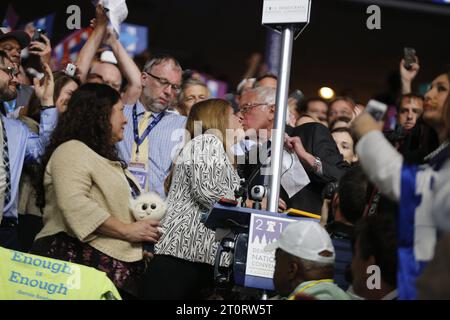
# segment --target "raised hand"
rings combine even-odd
[[[105,8],[99,3],[96,7],[96,11],[95,26],[106,26],[108,23],[108,18],[106,14]]]
[[[410,70],[406,69],[404,65],[405,62],[404,59],[401,60],[399,68],[400,68],[400,72],[402,88],[402,94],[407,94],[411,92],[411,84],[417,75],[420,69],[419,60],[416,56],[416,63],[413,63]]]
[[[34,89],[37,97],[40,99],[41,106],[53,106],[54,104],[53,98],[54,90],[54,80],[52,71],[50,67],[47,63],[43,63],[44,74],[44,78],[42,80],[42,84],[37,78],[33,78]]]
[[[32,41],[29,46],[29,50],[30,54],[38,55],[41,59],[41,63],[50,64],[51,56],[51,44],[49,38],[43,34],[41,34],[41,36],[44,41],[45,42],[37,41]]]

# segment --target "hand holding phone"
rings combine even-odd
[[[376,100],[370,100],[367,105],[365,109],[365,112],[369,113],[377,122],[382,121],[385,114],[387,110],[387,105],[383,103]]]
[[[47,32],[43,29],[36,29],[33,35],[32,40],[33,41],[39,41],[45,43],[44,38],[43,40],[42,35],[45,35],[46,33]]]
[[[412,69],[412,65],[417,62],[416,52],[414,48],[406,47],[404,49],[404,65],[405,69],[410,70]]]

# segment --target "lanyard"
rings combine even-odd
[[[301,293],[307,289],[312,287],[320,283],[326,282],[331,283],[334,281],[331,279],[324,279],[322,280],[318,280],[311,283],[302,288],[290,295],[291,296],[287,299],[290,300],[294,300],[296,295],[300,293]]]
[[[143,133],[141,137],[139,137],[138,128],[137,112],[137,108],[136,103],[133,108],[133,126],[134,140],[136,144],[136,152],[139,153],[139,147],[144,141],[151,131],[160,121],[163,117],[164,116],[164,112],[162,112],[156,116]]]

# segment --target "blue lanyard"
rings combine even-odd
[[[139,147],[144,141],[154,127],[160,122],[163,117],[165,113],[163,112],[162,112],[156,116],[143,133],[141,137],[139,137],[138,128],[137,112],[137,108],[136,103],[133,108],[133,124],[134,140],[136,144],[136,152],[139,153]]]

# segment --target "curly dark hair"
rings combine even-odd
[[[126,167],[125,162],[120,159],[116,148],[112,141],[112,128],[110,122],[113,107],[120,99],[119,93],[108,85],[92,83],[80,86],[73,94],[68,104],[67,111],[60,115],[58,123],[52,135],[41,162],[40,171],[36,184],[37,196],[36,205],[42,209],[45,205],[45,192],[43,184],[45,169],[54,151],[62,144],[71,140],[77,140],[85,144],[99,155],[112,161],[120,161],[123,167]]]

